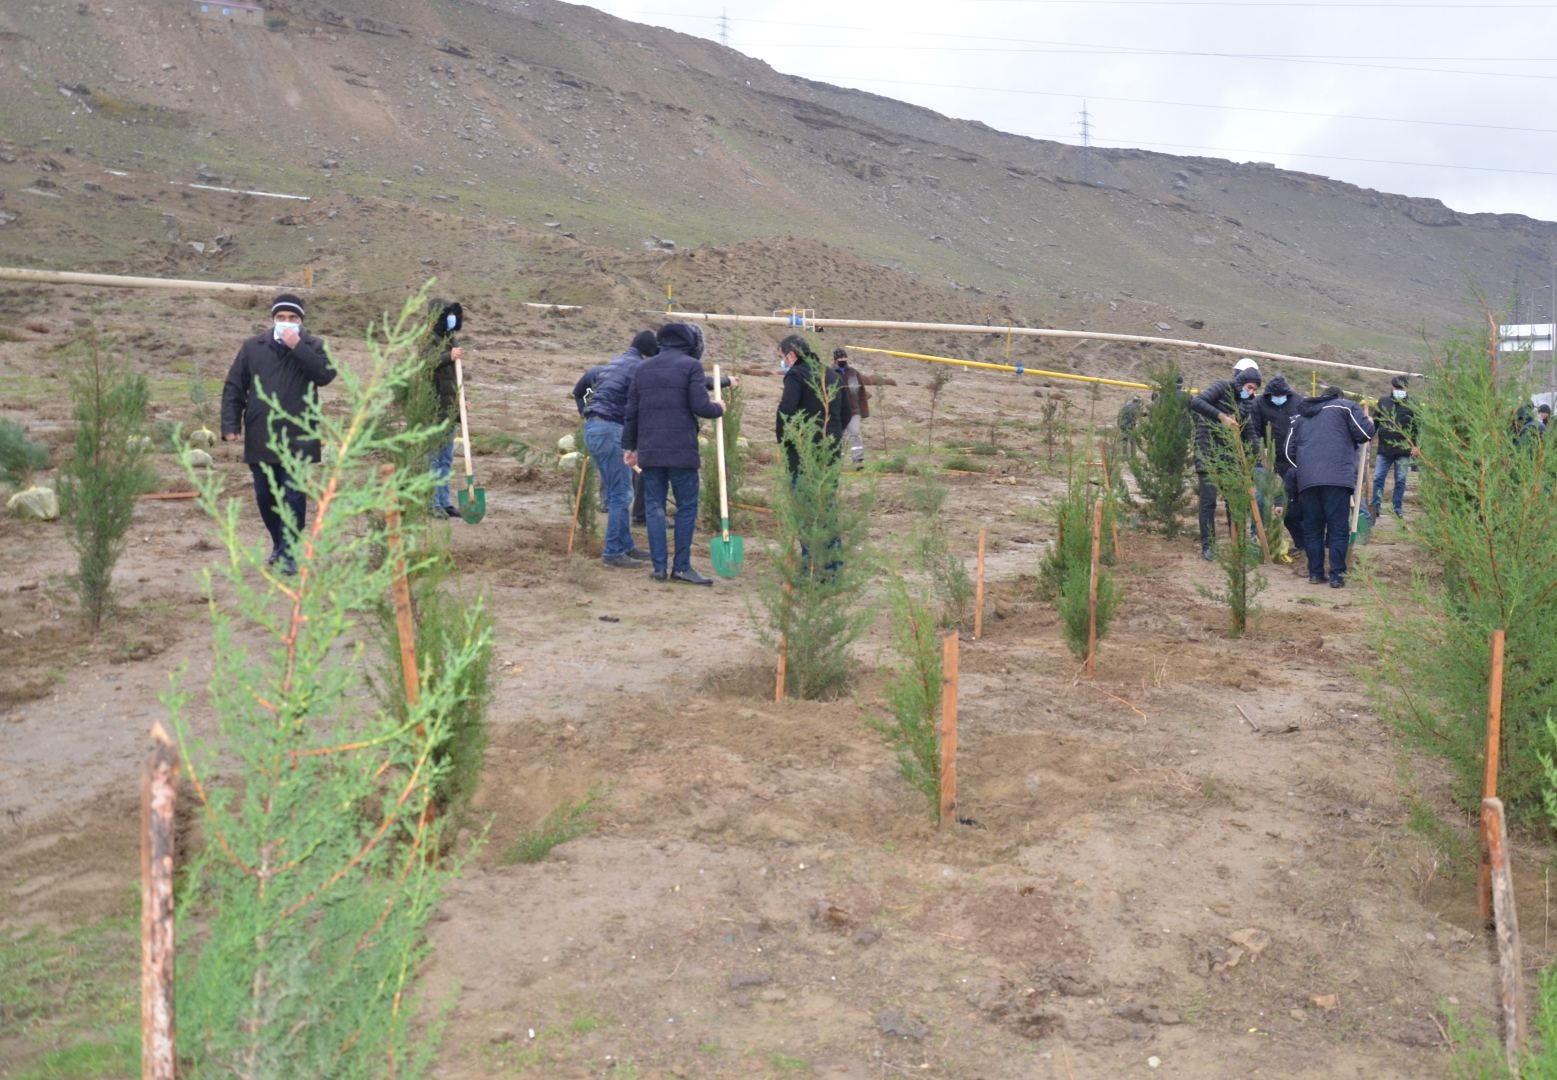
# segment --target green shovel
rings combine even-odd
[[[715,420],[716,448],[720,502],[720,535],[711,540],[711,562],[716,575],[725,578],[732,578],[737,575],[744,561],[744,545],[742,537],[731,534],[729,518],[723,418],[722,414]],[[716,364],[713,370],[713,401],[722,404],[720,367]]]

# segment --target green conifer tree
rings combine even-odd
[[[1145,408],[1138,426],[1138,438],[1142,453],[1130,457],[1129,465],[1139,493],[1145,501],[1144,516],[1169,538],[1177,536],[1181,528],[1180,517],[1187,502],[1190,458],[1191,420],[1187,397],[1182,389],[1180,371],[1175,363],[1170,362],[1153,370],[1149,378],[1153,388],[1151,401]]]

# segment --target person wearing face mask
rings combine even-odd
[[[1359,456],[1376,434],[1376,425],[1359,405],[1344,398],[1340,389],[1333,386],[1307,401],[1291,425],[1285,444],[1285,455],[1295,464],[1303,514],[1305,542],[1310,584],[1324,584],[1326,553],[1329,557],[1329,583],[1332,588],[1344,588],[1350,536],[1350,504],[1358,481]]]
[[[1305,544],[1300,503],[1297,494],[1295,466],[1285,453],[1286,436],[1305,399],[1292,390],[1284,376],[1275,375],[1256,399],[1255,419],[1256,435],[1262,445],[1267,443],[1275,449],[1274,467],[1283,484],[1284,491],[1280,514],[1294,549],[1301,550]]]
[[[324,341],[303,331],[304,307],[297,295],[280,294],[270,306],[271,327],[244,340],[226,378],[222,394],[221,427],[223,441],[244,441],[243,461],[250,465],[259,512],[273,544],[269,561],[288,573],[296,571],[294,542],[304,528],[307,501],[293,470],[297,465],[321,461],[321,446],[297,421],[318,415],[318,389],[332,382],[336,374]]]
[[[863,468],[865,445],[864,447],[861,421],[869,416],[869,400],[865,377],[851,365],[845,348],[836,348],[833,353],[833,370],[848,397],[850,417],[842,432],[850,447],[852,462],[856,469]]]
[[[1190,398],[1189,405],[1194,421],[1195,464],[1199,499],[1199,535],[1202,558],[1210,562],[1215,557],[1212,548],[1215,532],[1215,515],[1218,493],[1209,476],[1209,456],[1212,451],[1213,425],[1218,423],[1239,428],[1252,462],[1258,459],[1260,444],[1254,421],[1255,400],[1260,390],[1261,376],[1257,367],[1248,366],[1236,371],[1231,380],[1217,380]]]
[[[692,568],[690,557],[699,499],[699,469],[698,418],[714,419],[724,414],[724,405],[709,398],[709,380],[701,365],[705,342],[701,328],[692,323],[668,322],[656,334],[657,356],[640,365],[628,391],[621,436],[624,464],[643,469],[651,577],[656,580],[711,587],[713,581]],[[666,495],[673,494],[676,503],[673,553],[667,566]]]
[[[463,310],[461,304],[434,298],[429,305],[428,323],[422,347],[423,362],[430,368],[438,402],[438,419],[451,425],[443,444],[429,454],[429,467],[436,480],[432,512],[436,516],[459,517],[460,513],[450,498],[449,482],[454,450],[452,421],[457,420],[458,381],[454,361],[462,359],[462,351],[454,335],[456,331],[463,328]]]
[[[1402,374],[1392,378],[1390,395],[1380,399],[1376,414],[1378,443],[1371,502],[1371,515],[1375,522],[1380,520],[1383,491],[1388,473],[1394,471],[1392,510],[1397,519],[1403,517],[1403,503],[1407,479],[1407,467],[1413,457],[1417,457],[1417,421],[1414,409],[1409,400],[1408,378]]]

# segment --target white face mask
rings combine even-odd
[[[1396,400],[1404,400],[1407,396],[1407,391],[1402,389],[1396,389],[1392,391],[1392,397]]]

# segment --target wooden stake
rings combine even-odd
[[[781,703],[785,697],[787,677],[787,628],[790,598],[792,591],[791,586],[788,582],[784,585],[783,616],[783,627],[779,635],[775,694],[774,703]]]
[[[410,593],[406,570],[401,532],[401,513],[396,505],[386,513],[386,537],[392,564],[393,579],[392,590],[401,660],[405,698],[409,708],[415,708],[419,699],[419,680],[415,647],[414,628]],[[392,466],[384,466],[386,478],[392,471]]]
[[[984,577],[986,534],[986,527],[981,527],[979,532],[978,539],[975,584],[975,606],[973,638],[978,641],[982,634],[982,623],[984,600]]]
[[[1500,995],[1504,1026],[1504,1045],[1507,1064],[1511,1075],[1518,1076],[1519,1051],[1523,1038],[1523,1001],[1521,947],[1507,842],[1506,826],[1501,800],[1496,798],[1483,799],[1483,820],[1487,820],[1500,975]]]
[[[1505,630],[1499,629],[1492,632],[1485,767],[1483,790],[1483,808],[1487,800],[1496,799],[1501,731],[1501,713],[1505,636]],[[1493,912],[1492,897],[1490,846],[1490,823],[1484,808],[1481,825],[1481,862],[1478,878],[1478,909],[1483,920],[1491,919]]]
[[[142,790],[141,866],[142,872],[141,918],[142,970],[141,974],[142,1080],[175,1080],[176,1056],[174,993],[174,815],[179,767],[177,751],[168,733],[159,722],[150,732],[156,746],[144,763]]]
[[[1251,498],[1251,511],[1265,562],[1271,562],[1271,549],[1263,517],[1260,511],[1257,490],[1255,486],[1251,485],[1248,490]]]
[[[940,797],[939,820],[943,826],[949,821],[955,821],[957,800],[956,783],[958,671],[958,637],[955,632],[946,635],[943,641],[942,698],[942,717],[940,737]]]
[[[581,458],[580,476],[566,551],[566,555],[570,557],[572,553],[577,529],[589,464],[588,456]]]
[[[1111,477],[1106,440],[1100,438],[1099,442],[1100,454],[1102,462],[1102,474],[1105,494],[1112,502]],[[1112,537],[1112,552],[1116,565],[1121,561],[1121,548],[1119,538],[1117,517],[1110,522]]]
[[[1091,563],[1089,590],[1089,611],[1088,648],[1085,665],[1085,675],[1090,680],[1094,675],[1097,634],[1097,606],[1100,564],[1101,530],[1103,500],[1100,498],[1095,501],[1092,534]]]

